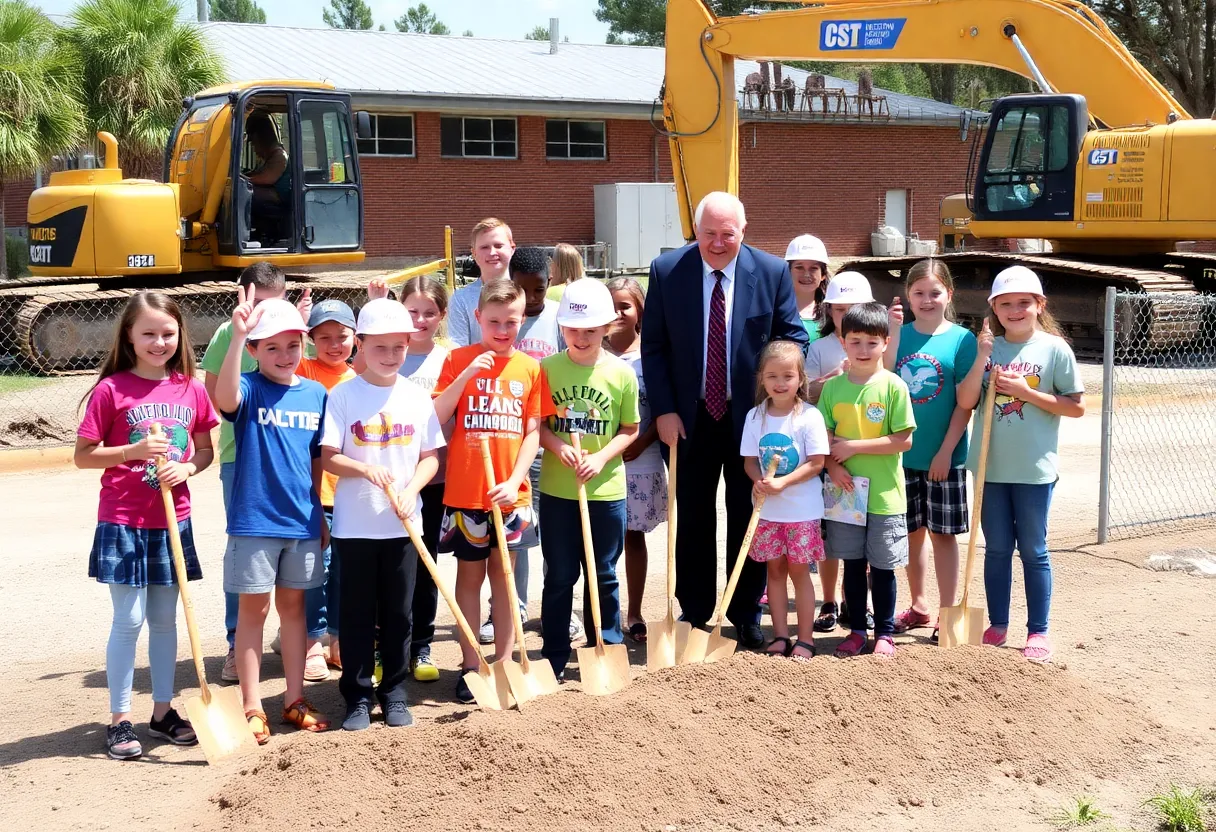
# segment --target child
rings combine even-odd
[[[976,337],[950,320],[953,284],[948,267],[943,261],[931,259],[918,262],[908,272],[905,289],[915,321],[894,329],[884,359],[885,366],[900,376],[908,387],[916,426],[912,449],[903,456],[903,465],[908,508],[909,563],[907,573],[912,604],[895,618],[895,633],[930,625],[932,621],[925,592],[930,544],[941,604],[953,604],[958,584],[959,554],[956,536],[968,530],[967,486],[964,465],[967,454],[967,410],[956,409],[956,389],[972,367],[976,354]],[[896,325],[902,318],[897,298],[892,310]],[[934,627],[930,643],[938,643],[938,630]]]
[[[418,515],[419,494],[438,468],[437,450],[444,441],[429,395],[400,375],[413,327],[410,314],[396,300],[370,300],[359,312],[357,334],[365,368],[356,379],[335,387],[327,404],[321,443],[325,470],[338,476],[332,536],[343,568],[341,618],[345,659],[339,688],[347,704],[344,730],[368,729],[374,692],[389,727],[404,727],[413,723],[405,700],[411,642],[411,605],[419,556],[384,490],[392,487],[404,514]],[[377,690],[372,687],[377,643],[384,673]]]
[[[550,287],[547,293],[548,298],[555,301],[559,301],[567,285],[585,277],[584,263],[578,249],[570,244],[560,243],[556,245],[550,268]]]
[[[627,521],[624,545],[628,608],[626,619],[627,635],[638,644],[647,640],[647,630],[641,609],[648,567],[648,554],[645,536],[667,519],[667,480],[656,428],[650,413],[640,355],[640,334],[644,309],[644,291],[634,278],[613,279],[607,284],[617,315],[606,341],[607,347],[633,369],[638,381],[639,407],[639,434],[621,455],[626,467],[627,501]]]
[[[820,337],[822,310],[819,306],[824,300],[830,275],[828,269],[828,257],[825,246],[820,239],[806,233],[793,239],[788,245],[785,258],[789,265],[796,300],[802,322],[812,343]]]
[[[480,343],[481,337],[476,317],[481,291],[487,281],[497,278],[507,276],[509,263],[515,249],[511,228],[499,218],[490,217],[479,222],[472,228],[471,239],[472,257],[480,272],[478,279],[456,291],[451,297],[448,319],[448,335],[457,346],[462,347]]]
[[[80,469],[104,469],[95,536],[89,563],[88,576],[109,586],[114,616],[105,656],[112,719],[105,735],[108,756],[120,760],[140,758],[142,749],[130,719],[136,644],[145,619],[149,628],[148,652],[152,678],[153,712],[147,733],[180,746],[198,742],[191,725],[172,708],[177,652],[176,627],[177,587],[160,484],[172,485],[188,580],[202,578],[193,542],[187,479],[205,469],[214,459],[210,430],[219,422],[203,387],[194,377],[194,359],[186,326],[177,303],[160,292],[144,291],[133,295],[126,305],[110,351],[89,394],[74,453],[74,464]],[[160,436],[150,435],[152,423],[164,428]],[[153,461],[162,454],[167,460],[159,469]]]
[[[768,654],[806,660],[816,655],[813,642],[815,603],[810,566],[825,559],[820,524],[824,511],[820,476],[829,447],[823,417],[807,399],[804,360],[798,344],[777,340],[766,347],[758,363],[757,406],[750,411],[744,427],[741,448],[745,470],[754,482],[753,497],[766,497],[749,555],[757,562],[767,562],[767,582],[774,637],[765,648]],[[787,579],[793,580],[798,618],[798,639],[790,639],[788,626]],[[773,477],[765,476],[774,454],[780,459]]]
[[[452,553],[457,559],[456,597],[467,620],[480,620],[480,587],[488,574],[491,586],[491,611],[497,621],[511,621],[505,575],[497,548],[490,508],[497,504],[503,511],[507,542],[511,553],[537,545],[527,471],[537,455],[542,386],[540,364],[514,347],[524,313],[524,294],[511,280],[500,278],[484,283],[476,316],[483,342],[451,351],[445,360],[435,390],[435,409],[440,423],[457,418],[449,450],[439,551]],[[495,662],[511,656],[514,644],[514,627],[495,627]],[[496,485],[490,489],[481,455],[480,440],[489,439]],[[477,646],[461,641],[464,672],[477,669]],[[474,700],[461,674],[457,684],[457,698],[466,704]]]
[[[320,586],[325,579],[321,555],[328,537],[318,493],[321,481],[319,442],[326,392],[320,383],[297,377],[306,326],[295,306],[278,298],[258,305],[238,286],[238,304],[232,315],[232,339],[215,388],[215,399],[222,416],[233,423],[238,459],[233,479],[224,576],[225,590],[240,595],[236,634],[236,663],[247,720],[259,745],[269,741],[271,730],[259,696],[263,628],[273,590],[280,620],[281,648],[286,686],[282,719],[302,730],[324,731],[330,723],[303,697],[306,630],[304,591]],[[257,371],[240,373],[241,354],[247,350],[259,362]]]
[[[1038,275],[1024,266],[1013,266],[996,275],[989,299],[992,311],[978,340],[978,358],[958,391],[959,406],[973,409],[981,399],[984,384],[996,383],[995,411],[989,450],[981,522],[986,542],[984,577],[990,624],[982,637],[986,645],[1001,647],[1007,641],[1014,548],[1022,559],[1028,611],[1028,638],[1022,655],[1034,662],[1049,662],[1053,652],[1047,635],[1053,573],[1046,541],[1048,515],[1054,486],[1058,478],[1058,438],[1060,417],[1078,418],[1084,415],[1083,386],[1075,357],[1049,312]],[[983,416],[977,412],[967,467],[977,471]],[[988,369],[993,375],[984,381]]]
[[[541,510],[549,529],[540,542],[546,566],[542,603],[543,656],[551,662],[555,675],[561,678],[572,649],[568,631],[575,583],[586,568],[577,484],[583,483],[586,489],[599,596],[601,632],[605,643],[619,644],[623,642],[616,563],[622,553],[626,523],[626,472],[620,456],[637,435],[639,418],[637,379],[630,366],[601,347],[610,325],[617,317],[610,291],[599,281],[582,280],[566,288],[559,317],[568,349],[541,362],[548,394],[542,406],[541,442],[546,451],[541,469]],[[582,456],[578,455],[571,443],[571,433],[581,434]],[[589,592],[585,587],[584,610],[590,609]]]
[[[858,656],[867,645],[865,610],[868,565],[874,604],[875,634],[874,654],[886,657],[894,656],[894,621],[896,598],[896,570],[907,563],[906,501],[900,454],[911,448],[914,423],[907,385],[881,366],[889,332],[887,308],[871,301],[854,307],[843,318],[840,325],[849,364],[848,371],[825,382],[818,406],[829,432],[831,458],[825,465],[834,485],[851,492],[853,475],[869,478],[869,492],[865,527],[825,519],[824,534],[828,557],[845,561],[844,594],[851,616],[846,623],[853,632],[835,650],[838,658]]]

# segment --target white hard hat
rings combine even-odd
[[[808,260],[818,262],[826,266],[828,262],[828,257],[825,246],[819,238],[809,234],[804,234],[795,238],[788,244],[784,259],[788,261],[801,260]]]
[[[275,298],[263,301],[257,307],[260,317],[256,325],[248,334],[248,340],[253,341],[261,340],[285,332],[307,332],[308,328],[296,307],[286,299]]]
[[[873,302],[874,298],[867,277],[855,271],[846,271],[837,274],[829,281],[824,299],[826,303],[852,304]]]
[[[610,324],[617,318],[611,294],[606,285],[598,280],[585,278],[567,284],[562,297],[557,317],[557,321],[560,326],[583,329],[593,328]]]
[[[995,278],[989,297],[989,302],[1001,295],[1019,293],[1025,293],[1040,296],[1044,295],[1041,282],[1037,274],[1029,268],[1019,265],[1015,265],[1002,270]]]
[[[359,312],[356,333],[362,335],[403,334],[417,331],[410,314],[400,302],[385,297],[368,301]]]

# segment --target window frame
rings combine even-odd
[[[594,119],[545,118],[545,138],[546,160],[555,161],[595,162],[608,161],[607,140],[607,121]],[[597,124],[602,127],[603,135],[603,143],[572,142],[570,138],[570,127],[571,123],[590,124]],[[555,156],[550,153],[550,145],[556,145],[562,143],[549,141],[549,127],[551,123],[564,123],[566,136],[564,144],[567,156]],[[602,147],[602,156],[575,156],[570,151],[572,146],[587,147]]]
[[[519,159],[519,124],[517,116],[444,115],[440,114],[440,157],[447,159],[490,160],[510,161]],[[511,122],[514,128],[513,149],[512,155],[497,155],[493,153],[495,144],[506,144],[507,140],[494,139],[494,122],[505,122]],[[458,119],[461,127],[460,145],[461,151],[460,155],[449,153],[444,149],[443,126],[444,120]],[[490,139],[465,139],[465,122],[471,120],[490,122]],[[490,144],[490,154],[468,154],[465,148],[470,142]]]
[[[366,139],[356,139],[356,147],[363,142],[372,142],[375,149],[369,153],[358,150],[359,156],[394,158],[417,158],[416,118],[414,113],[368,112],[372,120],[373,132],[372,138]],[[381,116],[392,118],[410,118],[410,133],[409,140],[411,149],[410,153],[385,153],[380,150],[379,120]],[[394,142],[405,141],[404,137],[391,137],[385,140]]]

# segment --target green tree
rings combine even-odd
[[[368,30],[373,28],[374,23],[371,9],[364,0],[330,0],[329,8],[323,10],[323,22],[332,28],[343,29]]]
[[[103,130],[112,133],[119,140],[120,162],[127,175],[139,178],[158,178],[162,175],[164,147],[181,111],[181,100],[224,80],[220,57],[209,47],[197,25],[179,20],[176,0],[85,0],[71,13],[70,25],[59,30],[63,43],[75,52],[82,69],[83,100],[88,132]]]
[[[473,37],[473,33],[471,29],[466,29],[462,34],[463,37]]]
[[[4,181],[8,179],[29,176],[52,155],[68,150],[79,143],[84,134],[84,115],[79,102],[81,85],[80,68],[75,55],[61,46],[56,39],[57,27],[38,9],[20,0],[0,0],[0,279],[6,278],[8,269],[6,252],[3,244],[4,214]]]
[[[216,21],[262,24],[266,24],[266,13],[254,0],[209,0],[210,8],[210,19]]]
[[[449,27],[438,19],[435,13],[423,2],[417,6],[409,7],[402,16],[393,21],[397,31],[441,35],[447,35],[451,33]]]
[[[525,35],[525,39],[537,41],[548,41],[550,38],[550,31],[547,26],[537,25],[530,32]]]

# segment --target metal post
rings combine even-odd
[[[445,252],[444,256],[447,263],[446,270],[446,281],[449,296],[455,291],[455,265],[453,247],[453,234],[451,226],[445,226],[444,237]]]
[[[197,21],[200,23],[209,23],[209,0],[197,0]]]
[[[1013,33],[1009,37],[1022,58],[1036,83],[1040,88],[1041,92],[1049,94],[1054,92],[1039,69],[1028,51],[1025,47],[1017,34]]]
[[[1116,288],[1108,285],[1105,295],[1104,320],[1103,382],[1101,424],[1100,486],[1098,522],[1098,544],[1107,542],[1109,527],[1110,473],[1114,402],[1114,375]]]

